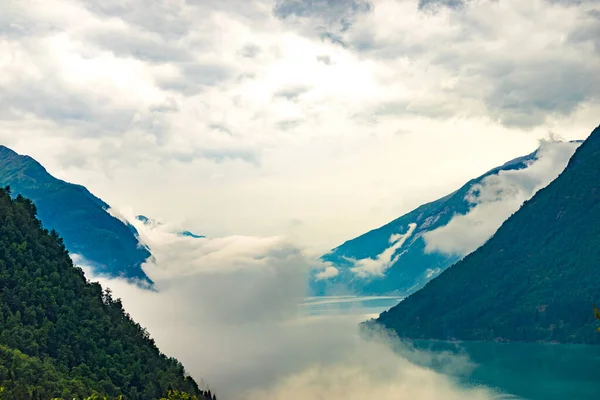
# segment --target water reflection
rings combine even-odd
[[[465,386],[484,386],[496,389],[499,393],[498,398],[506,399],[515,398],[531,400],[600,400],[600,346],[567,345],[526,343],[462,342],[422,341],[398,342],[397,351],[414,363],[426,366],[453,377]],[[359,321],[375,317],[383,311],[396,305],[402,299],[395,297],[370,297],[338,296],[336,297],[314,297],[306,299],[302,306],[303,313],[308,316],[346,316],[355,315]],[[454,368],[457,357],[469,364],[470,368]]]
[[[302,305],[303,314],[307,316],[334,316],[351,315],[364,316],[364,319],[374,318],[382,312],[391,308],[398,304],[402,299],[401,297],[381,296],[369,296],[365,297],[353,296],[328,296],[326,297],[307,297]]]
[[[528,343],[464,342],[456,343],[425,341],[409,342],[410,350],[399,348],[409,358],[418,363],[422,363],[416,352],[425,350],[437,354],[449,354],[467,357],[473,364],[473,368],[469,376],[455,376],[459,381],[466,385],[485,385],[528,400],[600,400],[600,346],[567,345]],[[451,375],[453,371],[444,370],[444,357],[439,357],[428,366]]]

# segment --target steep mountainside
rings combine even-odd
[[[43,166],[30,157],[20,155],[5,147],[0,145],[0,186],[10,186],[14,195],[20,194],[34,201],[44,226],[58,231],[70,253],[83,256],[88,264],[92,265],[98,273],[150,281],[140,266],[150,255],[148,250],[140,246],[135,229],[107,213],[109,206],[101,200],[93,195],[83,186],[71,184],[55,178],[48,173]]]
[[[593,305],[600,303],[600,127],[598,127],[577,151],[562,174],[548,186],[541,190],[504,224],[486,244],[453,266],[395,307],[381,315],[377,322],[396,331],[401,337],[473,340],[550,341],[600,344],[600,336],[595,328]]]
[[[99,284],[87,282],[81,269],[74,267],[61,239],[54,231],[48,232],[35,217],[36,209],[31,201],[21,196],[12,199],[6,189],[0,189],[0,299],[0,397],[8,399],[49,399],[54,397],[81,398],[94,393],[112,398],[122,395],[131,400],[155,399],[165,395],[170,388],[205,397],[191,377],[187,376],[182,365],[176,360],[161,353],[145,329],[133,321],[123,309],[120,300],[112,298],[110,291],[103,291]]]
[[[323,256],[322,260],[331,264],[338,272],[330,268],[331,274],[316,271],[310,284],[314,295],[343,293],[348,291],[360,295],[391,295],[406,296],[420,289],[424,284],[483,243],[489,238],[505,219],[538,189],[545,186],[561,172],[581,141],[568,142],[545,142],[533,153],[506,163],[467,183],[457,191],[433,202],[424,205],[382,227],[378,228],[345,243]],[[467,222],[471,220],[469,248],[447,249],[442,246],[432,246],[434,235],[440,232],[446,235],[442,228],[451,227],[451,221],[458,221],[462,216]],[[475,208],[482,206],[496,208],[480,212]],[[502,206],[509,203],[508,213]]]

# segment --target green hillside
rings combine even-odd
[[[594,303],[600,304],[600,127],[598,127],[576,152],[563,173],[547,187],[541,190],[505,223],[486,244],[447,270],[420,290],[387,312],[382,313],[377,322],[397,332],[401,337],[434,339],[530,341],[600,344],[593,311]]]
[[[551,170],[556,172],[555,177],[564,169],[569,158],[582,141],[558,142],[546,142],[533,153],[514,159],[471,180],[454,192],[432,202],[425,204],[387,224],[346,242],[322,256],[322,260],[337,268],[338,274],[323,280],[318,275],[321,270],[314,270],[311,279],[311,295],[327,295],[350,292],[359,295],[391,295],[405,297],[419,290],[430,280],[465,256],[460,252],[450,253],[427,249],[427,235],[447,225],[458,216],[465,215],[473,211],[481,194],[478,188],[494,177],[506,176],[509,171],[512,177],[516,171],[524,172],[521,176],[527,176],[527,171],[539,162],[539,157],[552,153],[567,156],[564,160],[560,157],[552,158]],[[412,231],[402,244],[391,255],[390,264],[379,274],[363,276],[356,273],[356,261],[365,259],[376,260],[392,245],[390,241],[393,235],[405,235]],[[527,191],[526,187],[532,183],[529,179],[522,179],[518,189],[512,193],[515,197]],[[546,185],[550,182],[536,176],[537,184]],[[483,218],[494,219],[493,215],[487,215]],[[415,223],[414,232],[409,228]]]
[[[56,230],[63,239],[65,245],[71,254],[78,254],[85,257],[87,263],[93,266],[96,272],[114,277],[119,276],[137,279],[152,283],[140,266],[150,257],[149,251],[140,245],[137,239],[137,233],[133,227],[108,214],[109,205],[89,192],[85,187],[69,183],[56,178],[49,174],[44,167],[31,157],[20,155],[5,146],[0,146],[0,187],[11,186],[13,195],[22,195],[30,199],[36,204],[39,218],[46,228]]]
[[[161,353],[145,329],[133,321],[123,309],[120,299],[114,299],[109,291],[104,291],[99,284],[87,282],[81,269],[74,267],[62,240],[56,233],[45,230],[36,216],[36,208],[31,201],[21,196],[12,199],[8,188],[0,191],[0,399],[49,399],[55,397],[78,399],[94,394],[115,398],[122,395],[126,399],[156,399],[166,395],[170,389],[186,392],[203,398],[204,394],[178,361]]]

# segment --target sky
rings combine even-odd
[[[537,148],[538,140],[555,133],[566,139],[584,139],[600,121],[600,2],[596,0],[262,0],[3,0],[0,21],[0,143],[37,159],[55,176],[84,185],[115,208],[182,225],[196,233],[216,237],[233,235],[283,236],[317,253],[383,224],[422,204],[451,192],[471,178]]]

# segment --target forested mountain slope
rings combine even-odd
[[[503,214],[499,220],[496,212],[478,212],[477,207],[494,207],[509,203],[516,211],[524,199],[530,198],[537,188],[544,187],[560,174],[581,142],[546,141],[533,153],[510,161],[466,183],[456,191],[438,200],[425,204],[387,224],[346,242],[323,256],[322,260],[336,268],[338,273],[326,278],[316,272],[311,283],[313,294],[318,295],[343,293],[348,292],[359,295],[386,295],[407,296],[421,288],[430,280],[486,241],[510,214]],[[432,245],[433,238],[459,220],[468,220],[476,214],[468,241],[475,239],[476,244],[468,250],[461,249],[450,251]]]
[[[74,266],[61,239],[55,231],[47,232],[36,217],[36,208],[31,201],[21,196],[12,199],[7,189],[0,189],[0,388],[4,399],[47,399],[61,397],[66,399],[81,398],[94,393],[112,398],[122,395],[128,400],[155,399],[166,395],[170,388],[205,397],[193,379],[186,375],[184,368],[178,361],[161,353],[147,331],[132,320],[124,310],[120,301],[112,297],[110,291],[103,291],[99,284],[87,282],[81,269]]]
[[[46,228],[56,230],[63,239],[66,247],[73,254],[81,255],[95,268],[95,272],[115,277],[120,276],[151,282],[140,266],[150,255],[149,251],[138,243],[136,229],[107,213],[109,206],[105,202],[91,194],[85,187],[65,182],[50,175],[43,166],[30,157],[20,155],[4,146],[0,146],[0,187],[10,186],[14,195],[20,194],[32,200],[36,204],[40,218]]]
[[[487,243],[428,283],[425,287],[380,316],[377,322],[395,331],[402,337],[471,340],[552,341],[560,342],[600,344],[592,305],[600,303],[600,127],[598,127],[576,152],[563,173],[547,187],[541,190],[505,223]]]

